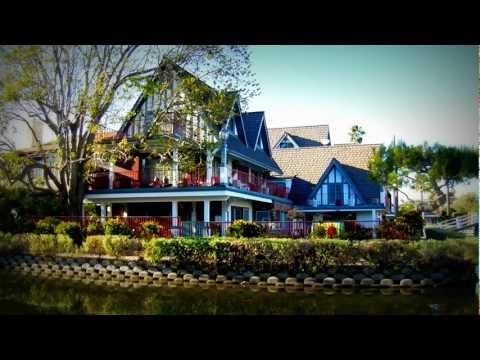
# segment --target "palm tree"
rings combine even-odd
[[[349,133],[351,140],[352,143],[356,143],[361,144],[363,140],[363,136],[365,135],[365,132],[360,125],[354,125]]]

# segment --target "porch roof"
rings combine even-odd
[[[175,188],[177,187],[163,188],[140,188],[95,190],[86,194],[85,199],[94,201],[133,202],[156,202],[177,200],[190,201],[199,201],[203,199],[214,200],[223,200],[229,197],[233,197],[267,203],[278,202],[288,204],[293,204],[290,200],[281,198],[274,196],[246,190],[242,190],[231,186],[219,185],[220,186],[191,187]]]
[[[308,206],[298,207],[296,211],[303,212],[334,212],[339,211],[346,212],[348,211],[355,212],[371,210],[384,210],[384,206],[377,204],[364,204],[366,205],[349,206],[345,206],[327,205],[316,207]]]

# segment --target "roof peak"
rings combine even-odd
[[[360,144],[346,143],[344,144],[325,145],[321,146],[304,146],[297,148],[288,148],[276,149],[274,150],[278,150],[287,151],[292,150],[313,149],[326,149],[338,147],[342,147],[351,146],[355,147],[372,146],[378,146],[382,145],[381,143],[367,144]]]
[[[312,127],[329,126],[328,124],[320,124],[316,125],[310,125],[296,126],[292,126],[274,127],[270,127],[267,129],[282,129],[299,128]]]

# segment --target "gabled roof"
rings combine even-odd
[[[327,177],[331,169],[334,167],[340,172],[342,176],[346,181],[346,182],[350,184],[355,192],[358,198],[364,203],[371,202],[366,200],[366,199],[363,195],[362,191],[358,187],[355,181],[351,178],[350,173],[343,168],[342,164],[338,162],[334,157],[330,163],[323,173],[314,189],[312,191],[309,197],[312,197],[318,190]]]
[[[330,146],[321,146],[297,148],[277,149],[272,149],[272,157],[281,169],[282,169],[284,176],[294,176],[307,181],[314,185],[316,185],[333,158],[334,158],[343,165],[347,165],[359,169],[368,170],[368,161],[373,154],[375,149],[379,147],[379,144],[339,144]]]
[[[229,136],[227,140],[228,153],[237,158],[242,159],[279,174],[282,174],[282,170],[280,168],[272,158],[268,156],[268,154],[262,150],[255,151],[250,147],[248,147],[240,141],[237,137],[233,136]]]
[[[277,128],[269,128],[268,131],[271,145],[273,149],[285,134],[288,134],[295,142],[299,147],[312,147],[316,146],[329,145],[330,141],[329,125],[315,125],[313,126],[285,127]],[[328,143],[324,141],[328,139]]]
[[[248,144],[253,150],[256,144],[257,134],[258,136],[260,126],[264,117],[264,111],[259,111],[257,112],[244,112],[241,114],[243,119]]]

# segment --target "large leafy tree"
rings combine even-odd
[[[455,185],[478,176],[478,150],[473,148],[446,146],[438,144],[431,145],[425,144],[417,146],[413,145],[409,146],[403,142],[379,148],[369,162],[370,175],[371,179],[403,193],[408,197],[406,193],[400,189],[405,186],[409,186],[418,190],[430,192],[433,208],[438,209],[446,204],[448,216],[450,212],[450,204]]]
[[[232,113],[233,89],[244,103],[259,91],[250,68],[249,49],[243,46],[140,46],[136,45],[70,46],[0,46],[0,150],[0,170],[9,183],[19,182],[38,192],[55,190],[71,214],[79,214],[84,193],[84,182],[95,167],[101,161],[112,162],[129,157],[135,149],[154,150],[158,156],[170,157],[174,148],[185,148],[185,162],[191,161],[187,155],[212,146],[219,139],[204,131],[201,135],[181,140],[168,135],[171,125],[200,115],[209,129],[213,128]],[[119,116],[121,111],[137,93],[155,94],[162,104],[155,115],[151,132],[162,135],[153,144],[151,133],[138,135],[135,144],[114,137],[108,146],[99,135],[104,127],[135,116],[129,112],[124,118]],[[32,135],[39,152],[50,151],[36,135],[32,120],[37,121],[54,135],[55,162],[46,163],[30,153],[19,155],[10,134],[13,127],[23,124]],[[42,187],[32,175],[32,169],[42,169],[44,176]],[[179,69],[187,69],[189,74],[178,79]],[[172,87],[174,80],[178,86]]]
[[[457,215],[478,213],[479,204],[478,193],[467,193],[460,196],[453,202],[452,207],[455,211],[456,216]]]

